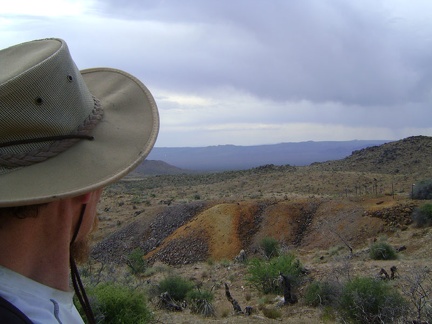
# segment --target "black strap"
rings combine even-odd
[[[11,324],[32,324],[32,323],[28,317],[12,304],[8,301],[2,297],[0,295],[0,323]]]
[[[90,324],[95,324],[96,322],[92,309],[80,277],[79,272],[77,267],[71,250],[70,253],[70,261],[71,277],[75,293]],[[86,208],[86,204],[83,204],[81,210],[79,220],[70,244],[72,245],[75,241],[82,223]]]

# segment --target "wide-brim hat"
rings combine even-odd
[[[148,155],[156,140],[159,128],[159,118],[156,103],[149,90],[135,77],[123,71],[109,68],[96,68],[79,71],[71,57],[66,43],[60,39],[46,39],[20,44],[0,51],[0,207],[37,204],[79,195],[105,186],[121,178],[133,169]]]

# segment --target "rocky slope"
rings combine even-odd
[[[274,237],[287,249],[314,250],[312,249],[326,250],[335,245],[341,245],[345,240],[356,249],[366,247],[370,239],[383,235],[388,235],[398,230],[406,230],[411,223],[411,213],[420,202],[403,199],[397,200],[390,197],[366,199],[333,199],[327,198],[297,199],[277,201],[247,201],[235,203],[210,203],[196,202],[159,208],[159,211],[150,222],[147,216],[135,216],[132,222],[102,239],[94,248],[92,254],[95,259],[105,262],[122,263],[126,255],[136,248],[142,249],[151,263],[159,261],[172,265],[179,265],[209,260],[232,260],[243,248],[249,255],[257,253],[260,240],[265,237]],[[128,209],[124,204],[122,209]]]
[[[314,163],[314,168],[322,170],[347,171],[392,174],[408,174],[417,175],[423,177],[432,177],[432,166],[430,159],[432,152],[432,137],[424,136],[412,136],[399,141],[392,142],[355,151],[345,159],[326,162],[324,163]]]

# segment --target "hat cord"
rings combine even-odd
[[[68,139],[82,139],[93,140],[94,138],[95,137],[89,135],[73,134],[69,134],[71,135],[66,135],[52,136],[36,138],[20,140],[12,141],[8,142],[0,143],[0,148],[11,146],[26,144],[38,143],[41,142],[56,141]]]
[[[65,151],[81,139],[85,139],[92,140],[93,138],[90,134],[95,127],[103,117],[103,109],[99,100],[93,96],[94,106],[91,113],[73,133],[56,136],[51,136],[31,139],[24,139],[0,143],[0,148],[25,144],[29,144],[43,142],[52,142],[45,146],[31,150],[27,152],[11,153],[0,153],[0,167],[12,168],[32,165],[33,164],[44,161]]]
[[[72,254],[70,251],[70,260],[71,278],[75,293],[79,301],[88,320],[89,324],[97,324],[89,301],[80,277],[79,272]],[[72,246],[73,242],[74,243],[80,229],[86,208],[87,204],[83,204],[81,210],[79,220],[70,244]]]

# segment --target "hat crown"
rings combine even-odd
[[[71,134],[89,115],[94,107],[94,100],[74,62],[71,57],[66,43],[60,39],[44,39],[20,44],[0,51],[0,64],[1,68],[0,83],[0,143]],[[34,143],[0,147],[0,156],[6,154],[20,154],[42,147],[48,143]],[[2,170],[0,165],[0,175]]]
[[[119,179],[131,171],[148,155],[156,140],[159,128],[159,117],[155,100],[145,85],[135,77],[124,71],[107,67],[86,69],[81,71],[75,66],[65,42],[60,39],[43,39],[14,46],[0,51],[0,207],[30,205],[50,202],[59,199],[77,196],[105,186]]]

